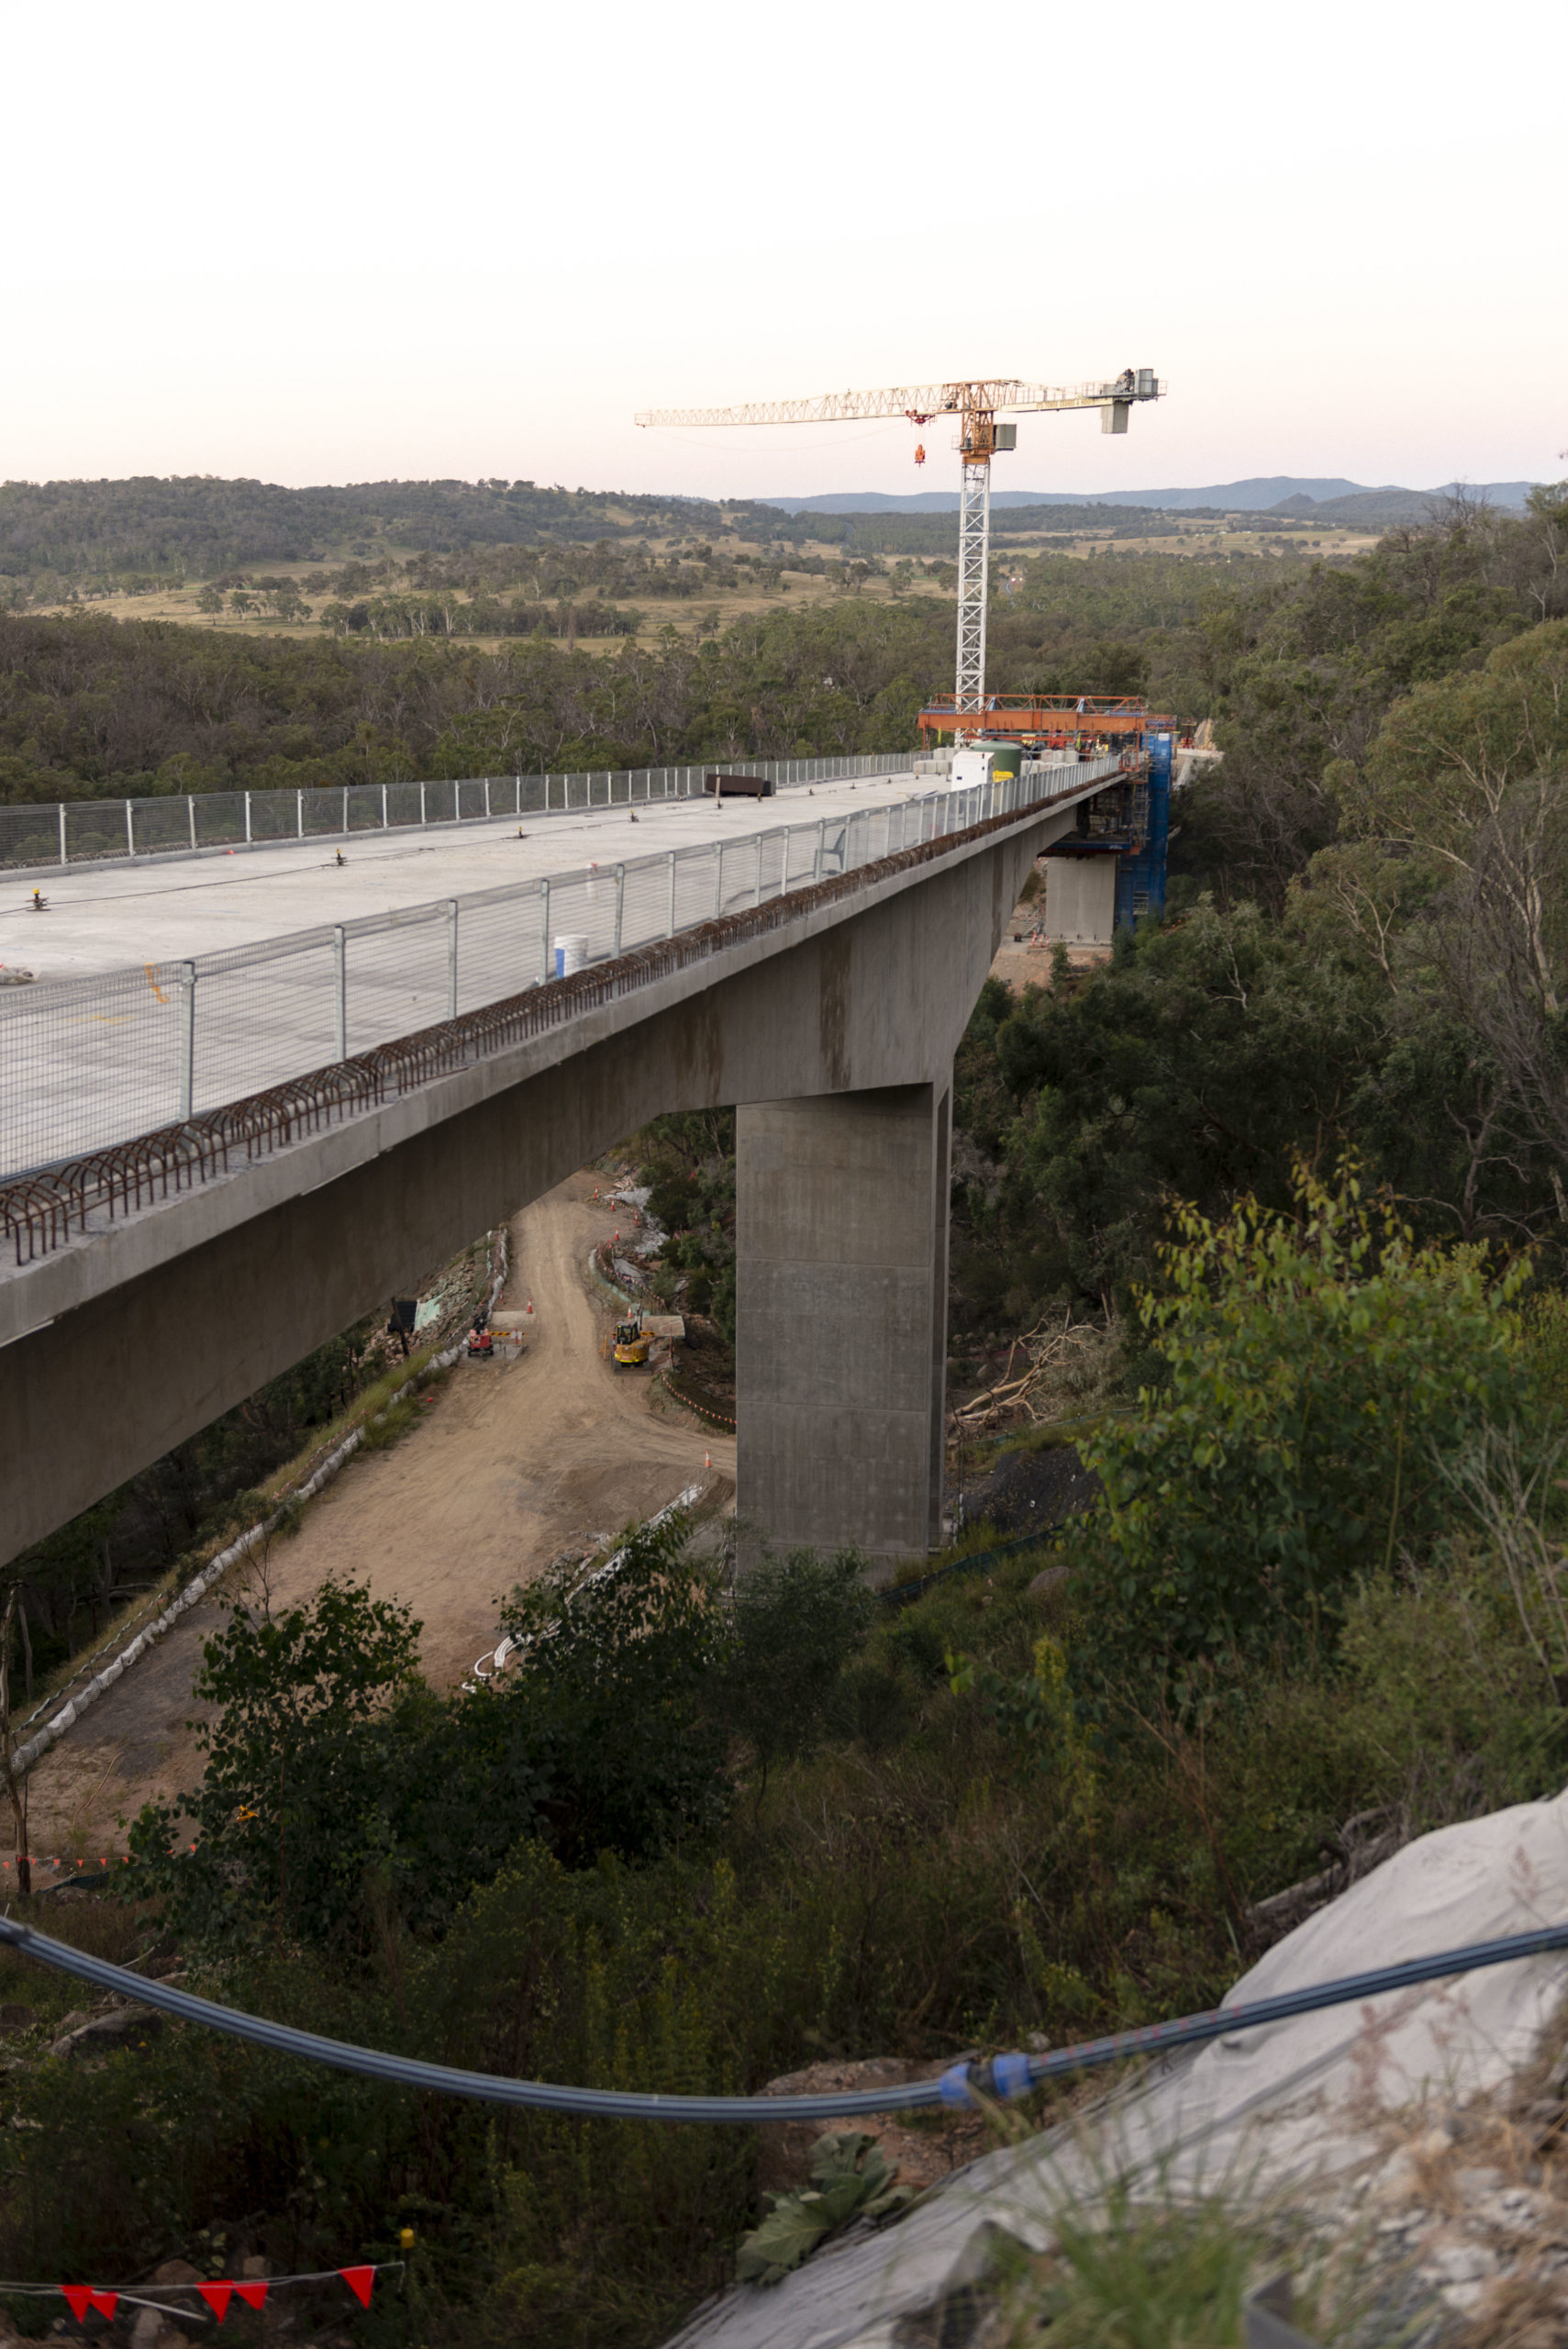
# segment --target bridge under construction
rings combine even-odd
[[[696,789],[662,799],[645,776],[601,805],[495,816],[433,836],[415,827],[144,863],[13,872],[0,911],[0,962],[36,958],[36,981],[0,992],[7,1179],[0,1180],[0,1408],[9,1435],[0,1544],[13,1556],[462,1246],[662,1111],[738,1104],[738,1407],[741,1515],[781,1544],[857,1545],[886,1566],[940,1541],[951,1058],[1029,869],[1041,852],[1129,872],[1162,833],[1171,745],[1162,731],[1089,757],[981,758],[979,778],[903,770],[749,778],[762,797]]]

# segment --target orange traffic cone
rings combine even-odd
[[[710,1453],[705,1453],[705,1469],[711,1469],[711,1456]]]

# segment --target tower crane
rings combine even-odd
[[[962,469],[957,591],[956,670],[954,716],[977,715],[984,708],[991,462],[994,455],[1017,448],[1017,426],[997,423],[997,415],[1100,409],[1104,432],[1125,433],[1133,405],[1164,396],[1167,388],[1151,369],[1127,369],[1115,380],[1058,389],[1009,379],[984,379],[863,392],[845,392],[714,409],[670,409],[640,412],[633,419],[639,427],[716,427],[827,422],[902,417],[920,428],[945,415],[958,419],[957,447]],[[917,450],[917,462],[924,462],[924,446]]]

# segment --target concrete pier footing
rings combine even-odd
[[[943,1081],[741,1106],[737,1125],[737,1417],[745,1432],[740,1453],[738,1506],[749,1556],[767,1548],[859,1546],[882,1573],[940,1542],[951,1092]]]

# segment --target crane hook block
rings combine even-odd
[[[923,443],[917,443],[914,454],[914,462],[917,466],[923,466],[926,462],[926,451]]]

